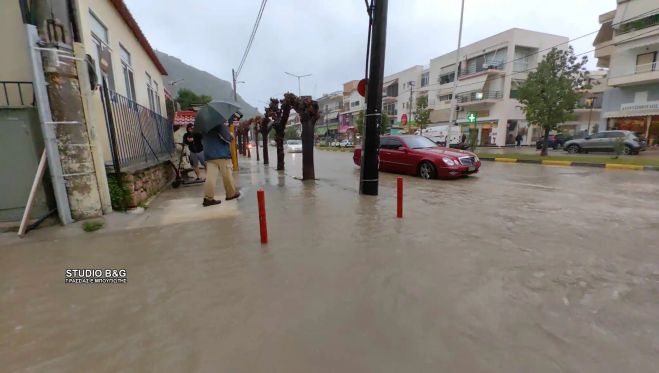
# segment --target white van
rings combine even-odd
[[[445,143],[449,125],[441,125],[437,126],[428,127],[423,130],[422,135],[430,139],[436,143]],[[456,144],[460,143],[462,133],[461,132],[461,128],[458,126],[451,126],[450,143],[452,144]],[[418,129],[415,133],[417,135],[421,134]]]

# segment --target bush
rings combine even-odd
[[[105,225],[102,221],[89,221],[84,223],[82,227],[85,232],[93,232],[100,229]]]
[[[112,208],[117,211],[126,211],[128,206],[128,201],[130,196],[130,192],[121,182],[121,175],[108,175],[108,184],[110,193]]]

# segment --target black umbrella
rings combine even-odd
[[[194,129],[197,132],[204,134],[221,124],[223,124],[228,121],[238,120],[243,117],[240,111],[240,107],[236,103],[224,101],[212,101],[198,111],[195,118]]]

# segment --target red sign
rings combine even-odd
[[[401,122],[404,127],[408,122],[408,119],[407,114],[402,114],[401,118]]]
[[[363,97],[365,97],[366,91],[366,83],[367,83],[366,79],[363,79],[359,81],[357,88],[359,94]]]

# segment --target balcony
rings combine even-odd
[[[651,83],[655,83],[659,82],[659,62],[656,61],[651,63],[638,65],[633,65],[630,67],[622,69],[616,69],[609,78],[608,83],[611,86],[628,86]]]
[[[465,106],[481,104],[489,104],[494,103],[502,98],[502,91],[471,91],[456,96],[456,99],[460,106]]]
[[[501,61],[490,61],[492,62],[487,62],[481,65],[477,65],[469,67],[464,70],[460,72],[459,79],[461,80],[465,79],[485,73],[489,74],[491,73],[496,74],[500,74],[504,72],[504,63]]]

